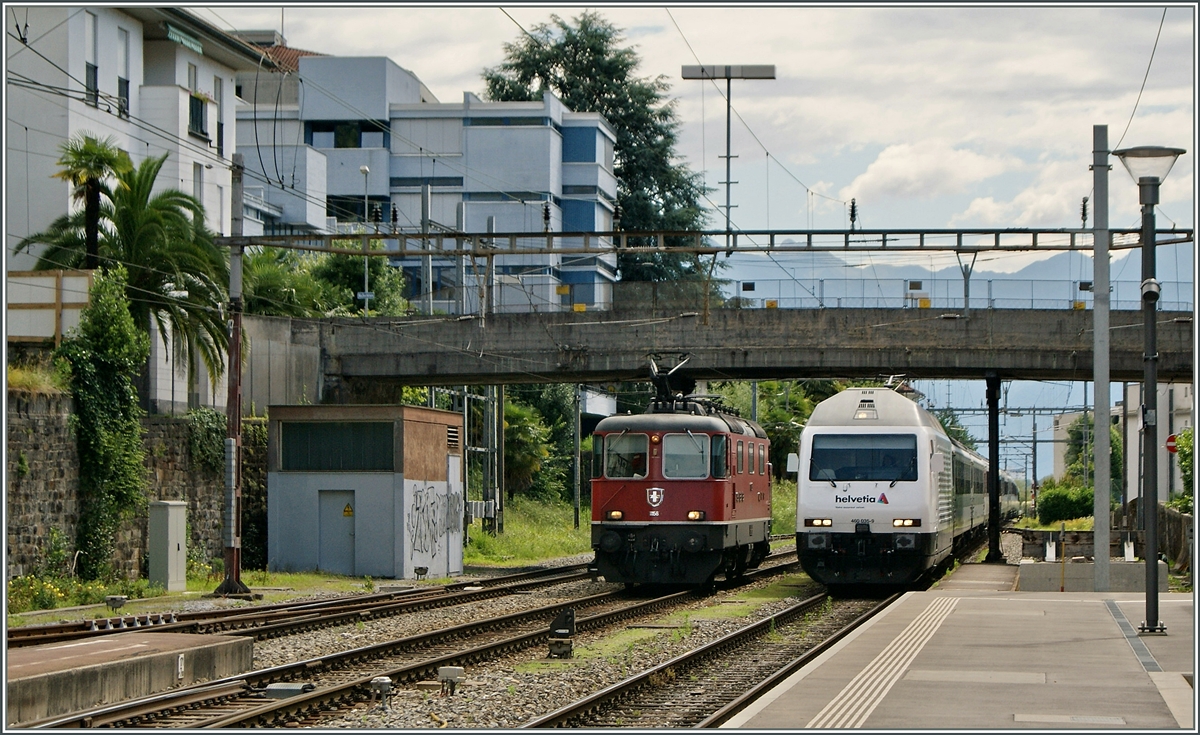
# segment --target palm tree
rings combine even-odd
[[[325,297],[322,284],[313,277],[307,263],[295,252],[277,248],[266,247],[248,249],[243,255],[243,296],[246,313],[266,316],[309,317],[321,316],[324,310]]]
[[[87,256],[84,263],[86,269],[98,268],[98,233],[99,227],[101,183],[108,176],[128,171],[132,166],[127,155],[118,149],[113,138],[109,137],[102,141],[85,133],[78,133],[61,146],[62,155],[56,163],[63,169],[53,175],[73,184],[73,197],[85,200],[85,251]]]
[[[194,384],[194,368],[198,359],[204,362],[214,387],[224,369],[227,336],[222,311],[228,280],[228,254],[214,244],[213,235],[204,225],[204,208],[196,199],[172,188],[153,194],[154,183],[166,159],[165,155],[145,160],[136,168],[116,173],[116,186],[110,189],[102,180],[98,187],[103,199],[100,204],[98,258],[107,265],[123,264],[128,272],[126,291],[130,312],[138,326],[147,331],[153,318],[167,347],[174,338],[174,348],[189,364],[189,386]],[[38,243],[46,246],[35,269],[78,268],[86,260],[85,222],[78,213],[61,216],[44,231],[25,238],[17,247],[18,253]]]

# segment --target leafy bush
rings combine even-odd
[[[213,473],[222,473],[225,465],[225,440],[228,432],[226,415],[212,408],[189,409],[186,416],[189,424],[189,449],[191,461]]]
[[[1093,515],[1093,507],[1094,497],[1092,488],[1079,488],[1054,487],[1045,489],[1038,494],[1037,501],[1038,522],[1044,525]]]
[[[144,506],[146,482],[141,420],[142,414],[133,380],[144,366],[149,352],[149,339],[135,326],[125,295],[126,271],[122,266],[98,272],[91,288],[89,305],[82,310],[79,325],[55,352],[70,368],[70,383],[76,406],[70,422],[77,439],[79,462],[79,516],[76,547],[79,551],[79,574],[87,580],[110,577],[114,541],[120,522]]]

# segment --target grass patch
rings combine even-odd
[[[773,601],[795,596],[804,593],[803,589],[796,585],[803,585],[812,584],[812,580],[806,574],[800,573],[799,574],[785,575],[768,585],[764,587],[747,591],[739,596],[751,600]],[[814,587],[810,595],[819,591]]]
[[[795,480],[772,481],[771,517],[772,515],[771,534],[787,534],[794,537],[796,530],[796,518],[797,492]]]
[[[62,372],[49,367],[38,365],[19,365],[7,364],[7,389],[11,391],[56,395],[68,392],[68,381]]]
[[[165,592],[161,586],[150,584],[146,579],[85,582],[74,577],[35,576],[29,575],[10,579],[7,585],[7,607],[9,613],[19,613],[37,610],[53,610],[57,608],[101,604],[108,595],[122,595],[135,599],[162,596]]]
[[[501,567],[522,566],[552,558],[576,555],[591,551],[590,508],[580,508],[580,529],[574,529],[573,507],[564,503],[542,502],[518,497],[507,503],[504,513],[504,533],[493,536],[483,531],[479,521],[469,527],[469,542],[464,552],[464,564]]]
[[[1063,521],[1046,524],[1040,524],[1035,516],[1025,516],[1013,524],[1013,528],[1022,529],[1052,531],[1058,531],[1062,529]],[[1094,520],[1093,516],[1088,516],[1065,521],[1067,531],[1094,531]]]

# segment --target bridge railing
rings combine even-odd
[[[963,279],[797,279],[757,279],[753,281],[726,281],[713,285],[709,298],[709,309],[739,309],[900,308],[954,310],[965,308]],[[506,275],[497,277],[492,289],[492,313],[508,313],[630,310],[693,311],[704,309],[704,282],[625,282],[590,284],[562,284],[545,273],[533,275]],[[1092,309],[1094,301],[1089,282],[1058,280],[971,279],[969,309]],[[434,313],[476,314],[486,292],[480,285],[469,281],[459,301],[460,289],[450,284],[433,292]],[[1164,281],[1159,306],[1163,311],[1192,311],[1194,306],[1192,281]],[[1111,310],[1137,310],[1141,308],[1139,283],[1116,280],[1110,292]],[[409,294],[414,307],[422,304],[422,294]]]

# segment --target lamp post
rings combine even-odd
[[[370,169],[366,164],[360,166],[360,172],[364,177],[364,233],[366,232],[369,215],[369,177]],[[362,298],[364,315],[368,313],[369,295],[369,288],[368,265],[369,257],[365,252],[367,249],[365,240],[364,242],[364,281]]]
[[[1142,504],[1146,533],[1146,618],[1139,627],[1139,635],[1167,634],[1158,614],[1157,473],[1157,370],[1156,311],[1160,290],[1156,277],[1155,249],[1156,245],[1155,207],[1159,201],[1159,187],[1183,149],[1154,146],[1140,146],[1113,151],[1139,186],[1142,215],[1141,245],[1142,251],[1142,277],[1141,290],[1144,325],[1144,380],[1142,392],[1143,453],[1144,458]]]

